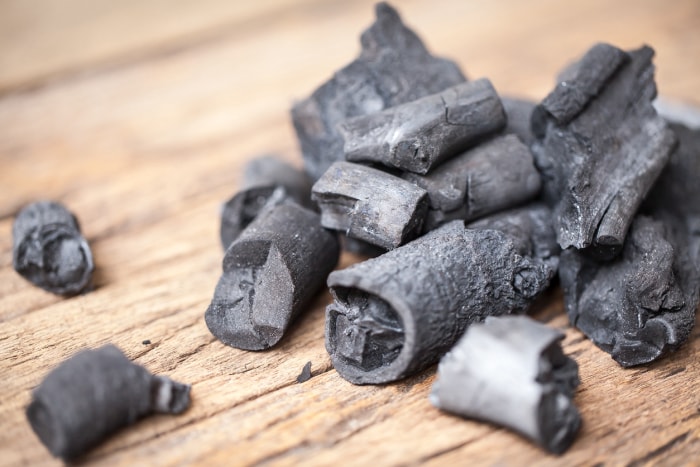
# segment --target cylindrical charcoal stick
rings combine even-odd
[[[430,206],[431,219],[437,219],[432,211],[439,211],[442,217],[457,219],[472,220],[494,212],[521,204],[537,195],[541,186],[540,176],[534,164],[532,155],[527,147],[514,134],[498,137],[469,150],[445,162],[426,175],[404,173],[403,178],[427,190]]]
[[[335,162],[314,185],[312,189],[312,199],[318,203],[321,211],[321,223],[326,228],[343,231],[347,236],[361,240],[388,250],[395,248],[420,234],[428,206],[426,190],[388,173],[362,165],[346,162]]]
[[[349,119],[337,126],[344,139],[344,152],[347,160],[357,162],[376,162],[406,171],[425,174],[442,161],[464,150],[484,136],[499,130],[506,125],[506,116],[499,97],[489,80],[481,79],[476,81],[458,84],[439,93],[428,96],[378,112]]]
[[[22,209],[16,218],[13,227],[13,266],[18,273],[34,284],[53,293],[65,295],[77,294],[89,285],[94,268],[91,251],[87,242],[81,234],[77,220],[62,204],[50,201],[40,201],[31,204]]]
[[[482,321],[486,316],[523,312],[548,283],[552,275],[551,269],[540,260],[521,255],[510,238],[501,231],[466,229],[461,221],[455,221],[383,255],[332,273],[327,280],[334,300],[326,309],[326,346],[335,367],[342,377],[355,384],[376,384],[390,382],[410,375],[436,362],[454,344],[470,323]]]
[[[53,455],[68,461],[77,458],[112,433],[135,422],[140,418],[151,413],[163,413],[180,414],[190,405],[190,386],[173,381],[166,377],[153,375],[144,368],[129,361],[119,349],[111,344],[98,349],[81,351],[52,370],[34,391],[26,413],[32,428],[43,443]]]
[[[240,234],[263,210],[283,203],[292,201],[306,207],[311,207],[311,181],[304,172],[273,156],[262,156],[251,161],[244,167],[241,190],[226,202],[222,208],[220,234],[222,244],[225,250]]]
[[[488,317],[485,322],[471,326],[451,351],[441,359],[438,369],[438,378],[432,389],[430,400],[438,408],[467,417],[486,421],[513,429],[533,440],[549,451],[558,454],[564,452],[572,443],[581,425],[580,414],[571,400],[579,383],[578,366],[574,360],[564,355],[560,343],[565,335],[524,316]]]
[[[277,206],[265,211],[241,233],[228,249],[223,260],[223,273],[216,287],[213,299],[205,314],[206,323],[212,334],[225,344],[245,350],[262,350],[275,345],[281,338],[294,318],[300,313],[323,285],[328,275],[334,269],[339,257],[339,248],[337,236],[321,227],[318,214],[291,203]]]

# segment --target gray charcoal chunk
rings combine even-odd
[[[558,240],[562,248],[574,247],[601,259],[610,259],[620,252],[626,234],[637,210],[666,163],[676,141],[673,133],[651,105],[656,93],[652,61],[654,51],[647,46],[627,53],[608,45],[600,44],[591,49],[581,60],[565,71],[564,78],[535,110],[532,117],[532,129],[538,139],[532,148],[536,163],[543,176],[544,198],[554,206]]]
[[[205,313],[205,321],[212,334],[226,345],[247,350],[264,350],[278,343],[295,317],[305,310],[337,263],[339,255],[339,248],[336,236],[321,226],[319,215],[296,204],[291,203],[276,206],[261,213],[227,249],[223,262],[223,273],[216,287],[212,301]]]
[[[471,323],[482,321],[486,316],[524,312],[541,291],[547,287],[554,273],[548,265],[538,259],[521,255],[510,236],[498,230],[466,229],[461,221],[454,221],[386,254],[333,272],[327,280],[334,300],[326,309],[326,347],[335,368],[342,377],[355,384],[381,384],[404,378],[436,362],[457,340]]]
[[[34,284],[52,293],[64,295],[74,295],[89,287],[94,269],[92,254],[89,245],[81,233],[77,220],[69,210],[59,203],[50,201],[40,201],[28,205],[19,212],[13,224],[13,266],[18,273]]]
[[[345,159],[354,162],[374,162],[398,169],[419,174],[425,174],[438,164],[475,144],[479,139],[504,127],[506,123],[506,117],[499,97],[489,80],[481,79],[476,81],[455,85],[439,93],[428,96],[378,112],[346,120],[337,126],[344,140]]]
[[[421,234],[428,207],[427,194],[425,190],[396,176],[363,165],[347,162],[335,162],[312,187],[312,199],[318,203],[321,211],[321,223],[324,227],[344,232],[348,237],[355,238],[387,250],[395,248]]]
[[[147,415],[154,413],[180,414],[190,405],[190,386],[176,382],[164,376],[154,376],[144,368],[132,362],[114,345],[107,345],[98,349],[81,351],[52,370],[32,393],[32,400],[25,411],[30,425],[41,441],[53,455],[67,461],[76,459],[108,436]]]
[[[679,138],[680,143],[642,208],[642,213],[635,218],[620,256],[611,262],[602,263],[574,251],[566,251],[561,255],[560,273],[567,313],[572,324],[585,334],[599,347],[610,354],[621,365],[626,367],[649,363],[679,348],[688,338],[694,325],[700,292],[700,186],[697,181],[700,176],[700,131],[673,124],[673,129]]]
[[[465,152],[443,163],[426,175],[406,173],[401,177],[427,190],[430,204],[430,220],[427,228],[432,230],[439,222],[457,219],[472,220],[500,210],[521,204],[535,197],[539,192],[541,184],[540,176],[534,165],[531,151],[514,135],[506,135],[495,138]]]
[[[304,172],[273,156],[264,156],[252,160],[244,167],[240,190],[222,206],[221,217],[220,236],[222,244],[225,250],[255,218],[264,210],[286,202],[295,202],[307,208],[312,208],[310,196],[311,181]]]
[[[301,145],[306,172],[316,181],[334,161],[344,160],[343,140],[335,126],[348,118],[370,114],[438,92],[466,80],[454,62],[432,56],[416,34],[404,26],[396,10],[384,2],[376,4],[376,22],[361,35],[362,50],[358,58],[340,70],[328,81],[322,85],[308,98],[295,104],[292,109],[292,120]]]
[[[301,372],[297,377],[296,379],[297,383],[303,383],[307,381],[312,378],[311,370],[312,362],[308,361],[304,366]]]
[[[550,452],[561,455],[572,444],[581,426],[580,415],[572,400],[575,390],[579,386],[578,366],[574,360],[564,354],[560,344],[565,335],[524,316],[487,317],[485,322],[472,325],[454,347],[440,361],[437,378],[429,398],[436,407],[465,417],[481,420],[510,428],[531,439]]]
[[[501,97],[501,101],[507,116],[507,125],[503,132],[506,134],[514,134],[524,143],[529,147],[536,140],[532,132],[531,125],[532,114],[537,103],[528,100],[510,97]]]

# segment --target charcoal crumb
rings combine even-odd
[[[145,340],[143,340],[142,343],[144,345],[149,345],[151,344],[151,340],[147,339]]]
[[[311,366],[312,364],[309,360],[304,366],[301,373],[297,376],[297,380],[296,378],[297,383],[303,383],[307,381],[312,378],[311,371]]]

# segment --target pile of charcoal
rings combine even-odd
[[[652,106],[656,95],[651,47],[626,52],[608,44],[597,44],[561,72],[554,90],[538,104],[499,96],[488,79],[468,81],[454,62],[432,56],[415,33],[405,27],[395,9],[384,3],[376,5],[376,22],[361,35],[361,55],[291,110],[303,154],[304,172],[270,155],[250,161],[243,174],[241,190],[222,206],[220,239],[225,250],[223,272],[204,317],[211,333],[226,345],[247,350],[269,349],[281,340],[289,326],[326,284],[334,297],[326,312],[325,344],[337,373],[354,384],[381,384],[399,380],[440,362],[430,400],[440,409],[510,427],[557,454],[570,447],[582,423],[572,400],[579,381],[577,363],[561,351],[562,333],[523,316],[558,276],[570,322],[623,367],[649,363],[682,346],[694,324],[700,289],[700,131],[666,120]],[[29,279],[56,293],[76,293],[88,283],[93,261],[73,217],[61,207],[45,203],[26,209],[15,224],[15,268]],[[184,410],[189,387],[129,366],[114,348],[93,352],[108,363],[66,362],[67,367],[124,368],[162,397],[144,405],[142,412]],[[37,390],[28,414],[37,433],[47,445],[46,410],[53,402],[48,387],[74,374],[60,366]],[[362,255],[368,259],[334,272],[342,249]],[[36,235],[46,217],[59,233]],[[81,448],[50,447],[57,456]]]

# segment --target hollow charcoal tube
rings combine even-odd
[[[337,126],[344,139],[344,149],[346,160],[356,162],[377,162],[390,167],[425,175],[436,165],[472,145],[480,138],[503,128],[506,123],[506,115],[496,91],[486,78],[456,85],[441,92],[378,112],[349,119]]]
[[[318,203],[321,210],[321,224],[326,228],[343,231],[348,237],[355,238],[388,250],[393,249],[419,235],[422,231],[424,219],[428,208],[427,193],[424,189],[391,174],[362,165],[346,162],[335,162],[314,185],[312,189],[312,199]]]
[[[132,424],[142,417],[155,412],[177,414],[183,412],[190,404],[190,386],[175,382],[166,377],[153,375],[144,368],[129,361],[119,349],[111,344],[98,349],[81,351],[52,370],[33,392],[32,399],[26,411],[30,425],[41,441],[53,455],[67,461],[77,458],[115,431]]]
[[[327,280],[334,300],[326,309],[326,347],[336,369],[343,378],[355,384],[377,384],[389,382],[408,376],[436,362],[454,343],[471,323],[482,321],[486,316],[523,312],[548,283],[552,275],[551,269],[542,261],[519,254],[512,240],[501,231],[466,229],[460,221],[455,221],[383,255],[332,273]]]
[[[310,209],[311,205],[310,193],[311,189],[311,182],[307,175],[302,171],[273,156],[264,156],[252,160],[246,166],[243,173],[241,190],[226,202],[222,207],[221,218],[220,237],[224,250],[240,235],[241,231],[257,217],[262,210],[287,202],[295,202]]]
[[[430,222],[428,228],[435,228],[442,218],[472,220],[494,212],[521,204],[537,195],[541,185],[540,176],[534,165],[532,156],[528,148],[514,134],[495,138],[463,153],[445,162],[426,175],[407,173],[403,174],[403,178],[427,190],[430,206],[429,216]],[[437,217],[435,211],[441,213]]]
[[[564,335],[525,316],[488,317],[485,322],[471,326],[451,351],[441,359],[438,369],[438,378],[432,389],[430,400],[436,407],[469,418],[473,418],[508,427],[531,439],[549,451],[558,454],[562,453],[571,445],[581,425],[580,415],[572,401],[575,389],[579,385],[578,364],[563,353],[560,343]]]
[[[245,350],[262,350],[275,345],[281,338],[294,318],[300,313],[323,285],[328,275],[338,262],[339,248],[336,236],[322,227],[317,214],[294,204],[283,204],[265,211],[243,231],[227,250],[223,262],[223,273],[216,287],[213,299],[205,314],[205,321],[212,334],[225,344]]]
[[[40,201],[31,204],[22,209],[16,218],[13,227],[13,266],[18,273],[34,284],[50,292],[63,295],[77,294],[87,288],[90,282],[94,268],[92,253],[86,240],[81,234],[77,220],[62,204],[50,201]]]

